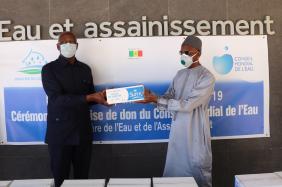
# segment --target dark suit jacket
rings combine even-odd
[[[56,60],[51,62],[43,66],[42,71],[42,81],[43,87],[48,97],[48,105],[47,128],[45,142],[49,144],[72,145],[77,145],[81,143],[92,143],[92,128],[90,120],[90,116],[89,105],[86,101],[86,95],[94,92],[94,87],[91,69],[85,64],[76,60],[75,64],[70,64],[62,55]]]

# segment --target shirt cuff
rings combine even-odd
[[[88,103],[86,99],[86,95],[81,95],[80,97],[79,95],[79,100],[80,100],[82,104],[87,104]]]
[[[157,102],[157,106],[159,110],[163,110],[167,109],[168,100],[161,97],[158,97]]]
[[[168,110],[173,111],[178,111],[179,109],[179,101],[173,99],[169,99],[168,102],[168,108],[167,106]]]

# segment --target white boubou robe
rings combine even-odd
[[[212,167],[212,157],[210,131],[210,125],[208,113],[208,107],[209,101],[214,90],[215,78],[206,68],[201,65],[190,69],[186,68],[178,71],[165,95],[158,98],[158,102],[157,104],[159,109],[165,109],[171,111],[174,115],[170,132],[164,175],[166,177],[181,177],[190,176],[194,177],[199,186],[200,187],[211,187],[212,185],[211,173]]]

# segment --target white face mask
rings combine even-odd
[[[189,67],[193,64],[193,57],[198,53],[196,53],[192,56],[186,55],[184,52],[181,56],[181,64],[188,68]]]
[[[62,55],[67,58],[70,58],[74,56],[76,52],[77,48],[77,44],[67,43],[65,44],[61,44],[60,47],[60,51],[61,55]]]

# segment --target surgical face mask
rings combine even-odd
[[[192,56],[186,55],[184,52],[181,56],[181,64],[188,68],[189,67],[193,64],[193,58],[197,53]]]
[[[69,43],[64,43],[66,44],[62,44],[60,45],[60,49],[61,55],[62,55],[67,58],[70,58],[74,56],[76,52],[77,46],[77,44]]]

